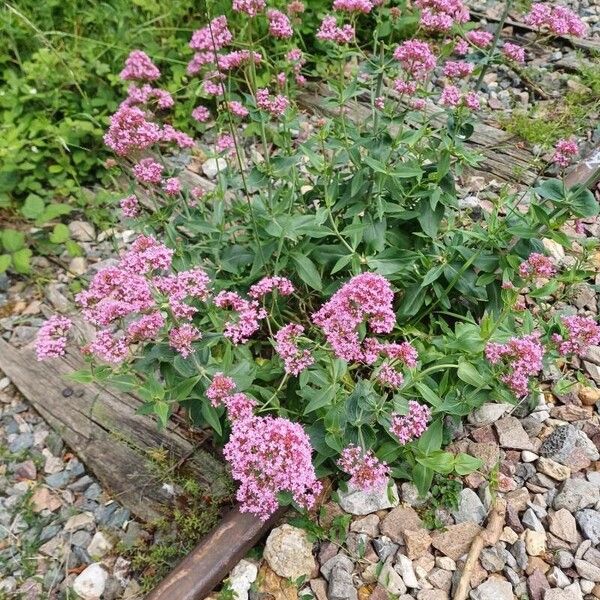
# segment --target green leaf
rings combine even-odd
[[[441,448],[443,437],[443,423],[441,418],[437,418],[432,422],[424,433],[419,439],[417,443],[417,447],[422,453],[426,455],[439,450]]]
[[[154,403],[153,406],[154,410],[153,411],[156,416],[157,416],[159,423],[162,427],[166,427],[168,421],[169,415],[169,405],[166,401],[160,400]]]
[[[539,186],[534,189],[537,194],[543,198],[556,201],[565,200],[565,188],[563,182],[557,179],[548,179]]]
[[[14,270],[18,273],[22,274],[26,274],[30,272],[31,267],[30,260],[32,255],[32,251],[28,248],[22,248],[12,254],[12,261]]]
[[[423,398],[432,406],[436,408],[440,406],[443,402],[441,398],[430,388],[422,382],[415,382],[415,386]]]
[[[420,456],[416,458],[417,462],[423,466],[436,472],[442,474],[449,474],[453,471],[455,466],[454,455],[448,452],[439,451],[426,456]]]
[[[477,388],[489,388],[488,383],[485,379],[474,366],[463,358],[459,359],[459,365],[457,373],[459,378],[466,383]]]
[[[463,476],[467,475],[477,470],[481,467],[483,463],[481,459],[477,458],[465,453],[460,453],[455,457],[454,462],[454,469],[458,475]]]
[[[591,191],[584,186],[578,186],[569,192],[569,202],[571,207],[576,215],[582,217],[590,217],[597,216],[599,212],[599,205]]]
[[[59,223],[55,225],[51,234],[49,237],[50,241],[55,244],[61,244],[66,242],[69,238],[69,229],[65,224]]]
[[[48,222],[56,218],[70,213],[74,208],[66,204],[58,203],[53,203],[48,205],[47,205],[37,220],[37,224],[43,224]]]
[[[415,465],[412,473],[413,481],[421,497],[425,497],[431,486],[434,474],[434,471],[419,463]]]
[[[321,276],[313,262],[307,256],[297,253],[293,253],[291,256],[297,268],[299,277],[309,286],[318,291],[322,291],[322,281]]]
[[[21,212],[25,218],[30,219],[36,219],[43,213],[45,205],[42,198],[34,194],[29,194],[25,200],[24,204],[21,208]]]
[[[7,254],[2,254],[4,255],[0,255],[0,273],[4,273],[10,266],[12,261],[11,256]]]
[[[6,229],[2,231],[2,243],[4,247],[7,252],[15,252],[21,249],[25,244],[25,237],[23,233],[19,231],[11,229]]]
[[[206,421],[215,431],[219,436],[222,435],[222,429],[218,413],[215,407],[212,407],[210,403],[206,401],[198,400],[203,403],[201,405],[201,412]]]

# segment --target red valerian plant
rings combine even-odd
[[[570,285],[586,278],[584,253],[576,269],[563,269],[543,253],[542,237],[565,244],[560,228],[570,219],[580,228],[599,210],[589,190],[567,188],[561,179],[548,179],[529,192],[530,202],[523,210],[521,196],[503,189],[487,209],[473,212],[460,206],[456,182],[465,166],[477,166],[480,159],[465,143],[474,129],[473,112],[484,103],[472,81],[490,65],[505,60],[508,67],[527,60],[523,49],[486,31],[468,28],[469,12],[461,0],[418,0],[412,13],[383,2],[336,0],[309,42],[299,38],[301,3],[275,6],[262,1],[235,0],[228,15],[207,15],[207,25],[192,34],[183,97],[157,86],[162,73],[144,52],[133,50],[121,75],[129,84],[126,98],[111,119],[104,139],[130,183],[120,203],[122,214],[141,234],[113,265],[97,272],[76,300],[84,317],[97,331],[83,346],[90,368],[73,375],[80,381],[103,380],[134,390],[144,401],[143,412],[156,415],[163,426],[176,406],[186,409],[195,424],[212,427],[239,486],[237,497],[243,509],[266,519],[282,501],[313,508],[320,491],[319,477],[337,474],[358,490],[383,490],[392,477],[411,478],[424,495],[435,473],[464,475],[478,468],[480,462],[464,454],[452,455],[442,449],[453,435],[449,425],[490,399],[523,403],[539,389],[538,375],[550,361],[560,366],[600,341],[600,327],[587,315],[553,315],[530,306],[532,300],[564,297]],[[65,354],[70,320],[54,316],[40,331],[36,349],[41,360]],[[535,9],[533,19],[542,29],[579,31],[576,20],[555,8]],[[326,116],[311,117],[298,104],[311,88],[315,68],[328,86],[320,86]],[[214,180],[192,179],[184,169],[196,152],[197,138],[210,151],[204,170]],[[578,150],[569,139],[557,146],[553,164],[543,166],[560,174]],[[173,127],[170,114],[186,109],[192,134]],[[369,18],[375,29],[367,47],[360,42],[361,20]],[[414,39],[400,39],[404,19],[421,24]]]

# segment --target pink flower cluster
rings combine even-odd
[[[294,291],[294,287],[291,281],[284,277],[278,276],[264,277],[257,283],[251,286],[247,295],[258,301],[268,294],[276,290],[283,296],[291,295]]]
[[[475,30],[467,33],[467,39],[474,45],[480,48],[487,48],[492,42],[494,35],[490,32],[479,30]]]
[[[174,104],[174,100],[171,94],[167,91],[163,89],[154,87],[148,84],[146,84],[141,87],[132,85],[128,88],[127,97],[121,105],[129,106],[138,105],[147,105],[151,100],[155,100],[157,108],[162,109],[170,109]]]
[[[198,122],[204,123],[209,120],[211,115],[209,109],[202,105],[200,105],[193,109],[191,114],[192,118]]]
[[[556,268],[550,258],[538,253],[532,253],[519,267],[519,274],[522,278],[537,277],[549,278],[553,277],[556,272]]]
[[[520,46],[516,44],[509,42],[505,42],[502,48],[503,54],[509,59],[521,64],[525,63],[525,50]]]
[[[467,94],[462,94],[458,87],[452,85],[448,85],[444,87],[440,96],[440,104],[447,107],[454,108],[462,105],[471,110],[476,110],[480,108],[480,102],[479,98],[475,92],[467,92]]]
[[[163,165],[151,158],[145,158],[133,166],[132,171],[135,178],[141,183],[154,184],[158,184],[162,181]]]
[[[210,293],[210,280],[207,274],[201,269],[196,268],[187,271],[183,271],[175,275],[155,277],[152,282],[155,288],[168,298],[169,306],[174,316],[180,319],[191,319],[197,311],[196,308],[186,303],[186,300],[193,300],[198,299],[205,302],[209,297]]]
[[[502,364],[506,372],[500,379],[514,392],[517,397],[525,397],[528,393],[529,385],[529,377],[534,376],[542,369],[543,349],[538,331],[521,337],[514,337],[504,344],[493,342],[488,342],[485,349],[486,358],[493,365]]]
[[[355,39],[355,30],[353,26],[349,24],[345,24],[341,27],[337,25],[337,21],[335,17],[330,15],[324,17],[316,34],[316,37],[321,40],[327,41],[331,41],[337,44],[349,44]]]
[[[256,16],[258,13],[263,11],[265,7],[265,0],[233,0],[232,9],[237,12],[242,12],[252,17]]]
[[[436,64],[436,58],[428,43],[415,39],[404,41],[395,50],[393,56],[399,62],[406,73],[418,80],[426,79],[430,72],[434,71]]]
[[[474,63],[463,61],[449,61],[445,63],[443,73],[446,77],[453,78],[464,78],[469,76],[473,72],[474,68]]]
[[[355,488],[366,492],[379,490],[386,487],[389,480],[390,470],[388,466],[385,462],[378,459],[371,450],[364,450],[355,444],[351,444],[343,450],[337,464],[342,471],[350,475],[349,484]]]
[[[566,330],[567,340],[560,334],[553,334],[552,339],[558,346],[559,353],[563,355],[575,354],[580,355],[585,354],[589,347],[600,344],[600,327],[594,318],[573,315],[571,316],[562,317],[562,323]]]
[[[140,50],[133,50],[126,59],[124,68],[120,74],[121,79],[126,80],[143,80],[152,81],[158,79],[160,76],[160,71],[154,64],[147,54]]]
[[[38,331],[35,347],[37,359],[39,361],[57,357],[64,356],[66,351],[67,337],[68,333],[73,325],[70,319],[62,316],[54,315],[47,320]]]
[[[552,161],[563,168],[568,166],[571,162],[572,158],[578,154],[579,150],[576,140],[571,138],[572,139],[560,139],[556,144]]]
[[[215,297],[214,302],[217,307],[224,309],[231,309],[236,312],[237,321],[229,321],[225,323],[224,335],[228,338],[236,345],[244,343],[259,329],[261,320],[266,318],[267,314],[265,310],[261,308],[256,300],[248,301],[235,292],[227,291],[222,291]]]
[[[161,140],[161,130],[158,124],[147,120],[144,111],[137,107],[122,105],[110,119],[110,126],[104,137],[105,144],[118,155],[124,156],[132,152],[145,150]]]
[[[224,16],[220,16],[213,19],[209,24],[193,33],[191,40],[189,44],[190,48],[198,52],[215,52],[230,44],[233,40],[233,36],[231,32],[228,28],[227,18]]]
[[[553,6],[549,4],[541,3],[534,3],[531,8],[530,12],[525,16],[524,21],[528,25],[548,30],[556,35],[562,36],[569,35],[576,37],[584,37],[587,32],[587,25],[570,9],[559,5]]]
[[[286,58],[288,61],[292,63],[292,68],[294,72],[296,83],[299,85],[303,85],[306,83],[306,79],[301,72],[302,68],[306,61],[301,50],[298,48],[294,48],[287,53]]]
[[[313,314],[313,322],[322,328],[328,341],[337,357],[349,361],[363,361],[366,355],[359,338],[358,327],[366,321],[374,333],[390,333],[395,323],[395,315],[392,308],[394,294],[388,281],[382,276],[371,273],[364,273],[353,278],[345,284],[333,296],[320,310]]]
[[[182,188],[181,183],[179,179],[175,177],[171,177],[164,180],[162,185],[163,189],[167,195],[171,196],[175,196],[179,194]]]
[[[408,402],[408,414],[404,415],[394,414],[392,416],[390,430],[392,434],[396,436],[400,444],[404,445],[413,440],[418,438],[424,433],[427,428],[427,424],[431,417],[431,410],[426,406],[412,400]]]
[[[267,16],[269,24],[269,32],[273,37],[283,39],[290,39],[293,35],[293,31],[290,20],[285,14],[278,10],[272,9],[267,11]]]
[[[132,194],[124,198],[120,202],[120,207],[124,216],[130,218],[134,218],[138,216],[140,211],[139,202],[136,196]]]
[[[417,0],[415,3],[417,7],[421,9],[420,24],[426,29],[432,31],[440,31],[444,32],[450,30],[455,23],[461,24],[467,22],[470,16],[468,10],[461,0]]]
[[[193,342],[201,338],[201,333],[196,327],[188,323],[172,328],[169,332],[169,345],[185,358],[186,358],[192,353],[192,342]]]
[[[259,108],[269,113],[274,117],[279,117],[283,116],[290,103],[287,97],[280,94],[273,96],[272,97],[267,88],[257,89],[256,94],[256,103]]]
[[[308,349],[299,349],[297,339],[304,331],[304,327],[297,324],[288,324],[279,330],[275,335],[275,348],[277,353],[283,360],[286,373],[296,376],[302,371],[314,363],[314,359],[311,353]]]
[[[322,487],[316,476],[311,460],[312,449],[309,438],[300,424],[282,418],[254,417],[240,418],[233,423],[231,436],[224,448],[224,456],[231,466],[232,477],[240,483],[236,496],[241,505],[240,511],[253,513],[266,521],[278,508],[277,494],[286,491],[290,493],[297,504],[305,508],[312,508]]]
[[[235,116],[242,118],[248,116],[249,112],[239,101],[228,101],[227,106],[228,110]]]
[[[369,0],[334,0],[333,5],[334,10],[352,13],[363,13],[365,14],[370,13],[373,8],[374,4]]]

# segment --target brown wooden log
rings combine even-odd
[[[577,163],[567,174],[565,178],[565,183],[567,187],[571,187],[575,185],[583,185],[591,189],[600,179],[600,146],[597,146],[593,151],[582,160]]]
[[[39,363],[31,346],[18,350],[0,338],[0,368],[40,414],[87,466],[113,498],[128,508],[139,518],[148,521],[165,514],[166,508],[173,504],[174,498],[164,486],[165,482],[155,459],[157,450],[163,452],[167,461],[163,468],[176,465],[183,466],[186,473],[196,478],[208,493],[220,494],[227,482],[224,465],[202,448],[186,428],[179,426],[171,421],[165,429],[159,430],[155,419],[136,413],[142,402],[132,394],[119,393],[97,384],[79,384],[69,380],[68,375],[83,366],[80,356],[69,354],[64,358]]]
[[[182,560],[174,570],[147,596],[145,600],[202,600],[214,589],[248,551],[264,536],[285,510],[280,508],[268,521],[263,521],[247,513],[241,513],[236,507],[228,513],[217,527],[210,532],[188,556]]]

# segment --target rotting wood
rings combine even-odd
[[[165,514],[174,501],[166,487],[151,456],[158,449],[163,449],[170,463],[175,464],[185,458],[185,473],[195,477],[207,489],[207,493],[220,493],[225,480],[225,467],[209,453],[197,446],[192,434],[172,422],[161,431],[154,419],[136,413],[142,401],[128,393],[116,392],[97,384],[78,384],[67,379],[68,374],[83,366],[81,359],[73,354],[46,362],[38,362],[31,347],[17,349],[0,339],[0,368],[53,429],[61,435],[65,442],[80,458],[116,500],[132,511],[138,518],[148,521]]]
[[[147,596],[145,600],[202,600],[213,590],[240,560],[268,531],[286,510],[281,508],[266,521],[262,521],[256,516],[241,512],[235,507],[223,519],[198,545],[187,557],[183,559],[167,577]]]

